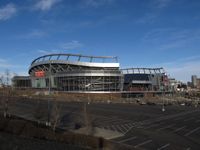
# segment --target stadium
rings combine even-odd
[[[15,76],[13,79],[13,86],[16,88],[23,88],[42,89],[58,91],[71,92],[100,92],[104,93],[109,92],[121,92],[128,91],[126,92],[141,91],[166,91],[168,84],[168,79],[165,72],[163,68],[136,68],[120,69],[120,65],[117,57],[107,56],[88,56],[77,54],[50,54],[39,57],[32,61],[28,71],[29,76]]]
[[[121,91],[123,86],[122,77],[123,77],[121,72],[119,69],[119,65],[117,57],[101,56],[87,56],[76,54],[51,54],[36,58],[31,64],[29,70],[29,80],[25,81],[30,83],[23,83],[27,85],[22,85],[23,81],[23,77],[15,77],[15,86],[17,87],[29,85],[33,88],[50,88],[59,91],[74,91],[78,92],[83,91],[81,92],[88,91]]]

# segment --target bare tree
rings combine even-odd
[[[7,117],[8,111],[8,105],[10,93],[10,88],[8,87],[4,87],[3,90],[4,88],[3,92],[4,106],[4,117]]]
[[[34,117],[37,121],[39,125],[41,120],[43,118],[45,113],[44,109],[43,109],[40,101],[42,100],[36,100],[36,103],[33,115],[34,115]]]
[[[8,86],[10,81],[10,72],[7,68],[5,71],[6,82],[6,86]]]
[[[5,84],[4,81],[4,75],[1,75],[0,80],[0,84],[3,88]]]
[[[83,103],[83,111],[84,123],[86,131],[86,134],[90,135],[94,133],[93,123],[91,115],[89,115],[89,112],[87,107],[89,106],[87,105],[91,105],[90,104],[91,99],[88,93],[87,99],[87,103],[86,101],[84,102]]]
[[[7,69],[6,68],[4,75],[1,75],[0,80],[0,84],[1,84],[3,88],[2,89],[2,101],[4,112],[4,117],[8,117],[6,116],[11,114],[8,113],[8,106],[9,108],[8,104],[9,106],[9,100],[11,100],[12,92],[10,86],[9,88],[10,80],[10,71]]]
[[[51,121],[53,130],[54,132],[59,123],[61,119],[60,117],[61,109],[61,104],[59,104],[56,100],[53,105],[51,117]]]

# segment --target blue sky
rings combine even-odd
[[[200,0],[25,0],[21,1],[17,0],[0,0],[0,72],[2,73],[7,69],[20,75],[26,75],[30,64],[33,59],[39,56],[49,53],[79,53],[87,55],[99,55],[118,56],[122,68],[131,67],[164,67],[167,72],[170,76],[182,81],[189,81],[192,74],[196,74],[200,77]]]

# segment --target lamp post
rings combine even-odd
[[[49,96],[48,101],[48,116],[47,120],[48,118],[47,122],[47,126],[51,126],[50,119],[50,102],[49,98],[50,98]],[[51,92],[51,62],[50,60],[49,74],[49,89],[48,90],[49,94],[50,97]]]
[[[164,99],[164,91],[162,91],[162,112],[166,111],[165,110]]]
[[[164,100],[163,98],[163,103],[162,110],[164,113],[165,109],[164,104]]]

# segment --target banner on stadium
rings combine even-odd
[[[45,72],[43,71],[36,71],[35,73],[35,77],[44,77],[45,76]]]

